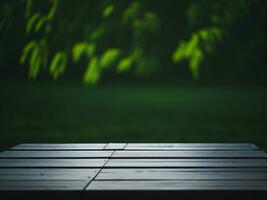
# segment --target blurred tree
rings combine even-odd
[[[266,0],[223,0],[171,1],[167,2],[163,1],[152,2],[145,0],[122,1],[108,0],[93,1],[81,0],[75,3],[70,1],[54,0],[45,1],[27,0],[18,1],[6,0],[1,4],[0,19],[1,44],[3,43],[8,32],[17,15],[14,10],[22,12],[24,20],[25,37],[27,41],[23,49],[19,62],[29,66],[29,78],[36,78],[42,70],[47,71],[56,79],[63,74],[67,67],[76,63],[87,63],[83,78],[86,83],[93,84],[97,83],[105,70],[112,69],[118,73],[123,73],[129,70],[138,75],[149,74],[158,67],[163,65],[161,53],[170,49],[162,49],[164,41],[169,39],[170,31],[163,30],[169,22],[177,20],[163,10],[163,4],[169,4],[177,9],[177,13],[186,17],[186,25],[177,22],[178,31],[174,33],[177,38],[170,38],[172,44],[177,44],[176,49],[171,49],[172,54],[167,58],[178,64],[186,60],[194,78],[198,78],[200,66],[208,55],[213,54],[221,42],[231,37],[233,30],[256,8],[265,20],[266,14]],[[0,44],[0,56],[3,56],[3,50]],[[255,50],[250,45],[247,49]],[[179,29],[179,25],[187,30]]]

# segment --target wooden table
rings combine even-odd
[[[20,144],[0,154],[0,200],[11,199],[73,199],[77,200],[86,199],[160,199],[168,198],[187,199],[267,199],[267,154],[256,146],[248,143],[236,144],[229,144],[203,143],[195,144],[173,143],[96,143],[98,144],[90,143],[86,144]]]

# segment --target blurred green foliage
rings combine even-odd
[[[247,16],[252,15],[255,9],[259,11],[258,15],[265,19],[266,4],[265,0],[209,0],[177,1],[169,2],[171,6],[176,6],[178,14],[186,20],[182,22],[168,13],[163,12],[164,4],[168,4],[168,2],[153,3],[145,0],[122,1],[108,0],[93,1],[81,0],[74,2],[59,0],[40,1],[32,0],[11,1],[6,0],[1,4],[0,21],[1,45],[11,26],[15,26],[13,22],[16,18],[15,10],[21,12],[25,19],[23,25],[25,42],[19,64],[29,65],[29,78],[35,78],[43,71],[47,71],[56,79],[63,74],[68,67],[74,65],[85,65],[84,74],[84,82],[94,84],[98,82],[104,72],[110,69],[118,73],[130,72],[140,75],[150,74],[156,69],[163,66],[169,60],[179,66],[183,66],[185,61],[195,79],[199,77],[200,67],[208,57],[212,57],[220,45],[232,35],[235,28],[245,20]],[[179,32],[166,32],[164,28],[171,20],[178,28]],[[176,48],[170,45],[172,49],[164,49],[164,40],[170,40],[169,44],[175,44]],[[254,47],[248,46],[248,52],[254,51]],[[172,33],[177,38],[168,38]],[[256,40],[255,35],[251,35],[251,40]],[[165,51],[170,52],[168,56],[163,55]],[[255,32],[256,36],[262,33]]]
[[[61,75],[64,71],[66,67],[67,63],[67,59],[68,59],[66,52],[60,51],[62,52],[57,52],[51,62],[50,69],[50,73],[53,75],[56,80],[60,74]]]
[[[41,69],[41,67],[45,68],[47,64],[48,55],[47,48],[46,40],[44,39],[42,39],[38,41],[36,40],[31,41],[24,47],[22,55],[20,59],[20,63],[23,64],[27,62],[28,60],[30,66],[29,75],[30,78],[36,78],[39,73]]]
[[[222,40],[222,30],[216,27],[210,27],[212,28],[202,29],[192,34],[191,38],[187,41],[181,41],[177,48],[173,54],[173,61],[175,62],[179,62],[184,59],[188,59],[189,61],[189,66],[191,70],[194,77],[198,78],[199,67],[205,54],[209,54],[212,53],[213,49],[217,42]]]

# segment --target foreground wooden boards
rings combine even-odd
[[[104,165],[107,161],[107,159],[1,159],[0,162],[0,168],[11,168],[9,167],[18,168],[92,168],[103,167]]]
[[[265,152],[261,150],[255,151],[218,151],[191,151],[193,150],[187,151],[135,151],[125,151],[127,150],[121,151],[113,151],[115,152],[109,150],[105,151],[94,151],[96,150],[88,151],[53,151],[49,150],[43,151],[21,151],[5,151],[0,154],[0,159],[3,158],[111,158],[109,157],[116,158],[159,158],[165,158],[163,159],[170,158],[267,158],[267,156]]]
[[[9,168],[5,169],[0,169],[0,179],[1,181],[8,180],[14,181],[15,180],[64,180],[91,180],[99,173],[100,169],[101,168],[88,168],[84,169],[76,168],[71,169],[65,168],[18,168],[16,169],[12,168]]]
[[[100,169],[57,169],[53,168],[49,169],[45,168],[36,169],[30,168],[25,168],[19,169],[10,168],[6,169],[0,169],[0,200],[11,199],[48,199],[52,200],[61,199],[83,199],[83,190],[87,187],[88,183],[92,181],[98,172],[99,173]]]
[[[162,151],[167,150],[213,150],[248,150],[259,149],[256,145],[249,143],[82,143],[78,144],[74,143],[68,143],[64,144],[20,144],[10,149],[13,150],[64,150],[62,151],[70,150],[74,151],[77,150],[101,150],[105,149],[110,150],[117,150],[121,149],[130,150],[158,150]]]
[[[267,164],[266,160],[262,159],[110,159],[105,166],[106,167],[120,168],[124,167],[133,168],[139,167],[146,168],[197,168],[195,167],[202,168],[227,168],[232,167],[237,168],[235,167],[244,168],[251,167],[266,168]]]
[[[119,169],[114,169],[106,168],[101,171],[101,173],[94,179],[99,181],[103,180],[108,181],[116,180],[120,181],[135,180],[135,181],[142,180],[150,181],[155,180],[159,180],[163,181],[168,180],[212,180],[267,180],[267,169],[249,168],[250,169],[243,168],[217,169],[219,168],[211,169],[202,168],[194,169],[174,169],[158,168],[160,169],[154,168],[141,168]]]
[[[124,149],[124,148],[126,145],[126,143],[116,143],[118,144],[112,143],[95,143],[97,144],[91,143],[82,143],[78,144],[74,143],[68,143],[64,144],[20,144],[10,149],[15,150],[36,150],[34,151],[43,150],[55,150],[59,151],[61,150],[65,151],[70,150],[70,151],[81,150],[101,150],[105,149],[107,150],[120,149]]]
[[[113,151],[94,151],[96,150],[90,151],[52,151],[48,150],[50,151],[5,151],[1,153],[0,154],[0,159],[3,158],[74,158],[72,159],[77,158],[75,159],[82,158],[108,158],[112,156]]]
[[[130,143],[124,148],[127,150],[162,150],[160,151],[167,150],[245,150],[249,149],[250,150],[259,148],[256,145],[248,143],[145,143],[147,144],[141,143]]]
[[[265,199],[267,192],[267,154],[253,144],[226,144],[200,143],[194,144],[172,143],[149,143],[145,144],[133,143],[114,143],[76,144],[70,143],[68,144],[20,144],[0,154],[0,200],[25,199],[47,199],[51,200],[62,199],[84,200],[91,199],[154,199],[164,199],[168,198],[181,199],[229,200],[234,199]]]
[[[172,190],[179,191],[179,190],[183,191],[188,190],[188,191],[197,190],[267,190],[267,181],[257,180],[247,181],[243,181],[237,180],[239,181],[231,180],[226,181],[208,180],[186,180],[164,181],[145,181],[147,180],[141,181],[120,181],[114,180],[112,181],[94,181],[88,186],[87,190],[103,190],[101,191],[110,190],[125,190],[129,191],[133,190]]]
[[[251,151],[246,150],[242,151],[235,151],[231,150],[225,151],[220,150],[214,151],[205,151],[201,150],[195,151],[189,150],[191,151],[167,151],[169,150],[163,151],[138,151],[134,150],[136,151],[115,151],[115,152],[112,156],[112,158],[267,158],[267,156],[265,152],[260,150],[256,151]]]

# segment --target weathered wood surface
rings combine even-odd
[[[235,180],[190,180],[161,181],[145,181],[147,180],[141,181],[123,181],[114,180],[110,181],[95,181],[90,184],[87,188],[87,190],[103,190],[101,191],[110,190],[177,190],[234,190],[267,190],[267,181],[259,180],[249,180],[251,181],[246,180],[242,181],[242,180],[235,181]]]
[[[248,143],[185,143],[137,143],[130,143],[124,148],[127,150],[162,150],[160,151],[167,150],[216,150],[244,150],[259,149],[256,145]]]
[[[78,144],[74,143],[68,143],[64,144],[20,144],[10,149],[13,150],[36,150],[34,151],[41,150],[54,150],[58,151],[62,150],[64,151],[68,150],[72,151],[79,150],[100,150],[105,148],[105,146],[109,145],[106,143],[100,143],[94,144],[82,143]]]
[[[129,144],[123,143],[98,143],[94,144],[88,143],[82,143],[78,144],[74,143],[58,144],[35,144],[20,144],[12,148],[12,150],[73,150],[71,151],[78,150],[96,150],[107,149],[114,150],[118,149],[135,150],[162,150],[160,151],[167,150],[246,150],[259,149],[256,145],[248,143],[186,143],[188,144],[182,143],[127,143]]]
[[[0,154],[0,159],[3,158],[109,158],[112,154],[112,158],[267,158],[267,154],[263,151],[260,150],[256,151],[115,151],[113,154],[113,151],[97,151],[92,151],[33,151],[5,151]]]
[[[210,168],[215,167],[219,168],[238,167],[267,167],[267,163],[265,159],[110,159],[105,166],[106,167],[114,167],[118,168],[125,167],[134,168],[138,167],[155,168],[190,168],[194,167],[205,168]]]
[[[72,169],[60,168],[61,169],[55,168],[27,168],[17,169],[10,168],[6,169],[0,169],[0,180],[53,180],[91,180],[99,173],[100,169],[101,168],[91,168],[83,169],[85,168],[79,169],[81,168],[77,169],[76,168]]]
[[[113,151],[97,151],[93,150],[95,151],[5,151],[1,153],[0,154],[0,159],[3,158],[77,158],[108,158],[112,155]]]
[[[9,167],[18,168],[46,168],[44,167],[51,168],[83,168],[87,167],[88,168],[92,167],[94,168],[99,167],[103,167],[104,165],[107,161],[107,159],[1,159],[0,162],[0,168],[11,168]]]
[[[122,150],[126,147],[127,143],[110,143],[104,147],[104,149],[109,150]]]
[[[29,200],[34,199],[73,199],[77,200],[90,199],[136,199],[162,199],[172,196],[177,199],[194,199],[198,198],[207,200],[216,199],[252,199],[263,199],[267,194],[267,158],[266,153],[253,144],[247,143],[243,144],[203,143],[194,144],[172,143],[102,143],[92,144],[88,143],[74,144],[20,144],[0,154],[0,200],[25,199]]]
[[[247,151],[249,150],[243,151],[220,151],[222,150],[214,151],[205,151],[202,150],[198,151],[117,151],[111,156],[114,158],[267,158],[267,154],[263,151],[260,150],[256,151]]]
[[[96,178],[96,180],[126,180],[124,181],[131,180],[267,180],[267,170],[263,171],[261,170],[247,171],[239,169],[233,170],[212,170],[214,171],[208,170],[200,170],[202,169],[195,170],[191,170],[167,169],[142,169],[138,168],[134,169],[118,169],[103,169],[100,174]]]

